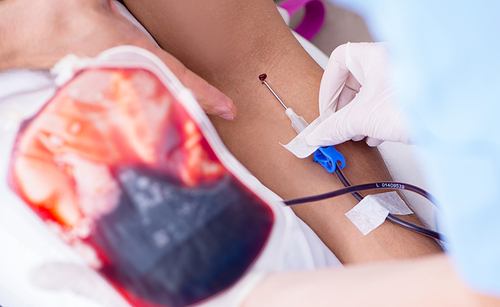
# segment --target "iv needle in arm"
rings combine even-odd
[[[259,77],[259,79],[271,92],[274,96],[281,104],[285,109],[285,110],[288,109],[285,105],[277,95],[268,84],[265,80],[267,78],[267,74],[261,74]]]
[[[265,80],[267,78],[267,74],[261,74],[260,76],[259,74],[259,79],[271,92],[274,96],[286,110],[286,114],[289,118],[291,121],[292,126],[297,133],[298,134],[305,129],[308,125],[308,124],[304,119],[303,117],[299,116],[294,112],[292,108],[287,108],[280,98],[277,95],[268,84]]]

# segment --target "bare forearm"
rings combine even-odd
[[[16,56],[17,50],[17,46],[16,42],[12,37],[17,34],[11,32],[15,31],[13,25],[9,16],[13,14],[16,9],[12,1],[0,1],[0,72],[15,67]]]
[[[296,135],[282,107],[258,78],[260,74],[267,73],[269,82],[286,104],[310,122],[318,116],[318,94],[322,70],[301,47],[282,20],[272,1],[268,0],[242,1],[238,0],[221,0],[216,2],[143,0],[139,1],[125,1],[129,8],[158,41],[161,46],[173,54],[189,67],[233,99],[238,109],[238,116],[231,124],[213,117],[212,120],[228,149],[265,185],[285,199],[321,193],[342,187],[338,180],[310,159],[300,160],[281,147],[280,143],[286,143]],[[344,263],[417,256],[438,251],[439,247],[431,240],[386,223],[365,238],[344,215],[357,202],[351,195],[332,200],[296,206],[294,210],[305,222],[309,224]],[[377,150],[361,144],[348,143],[337,147],[347,159],[346,175],[354,183],[391,179]]]
[[[71,1],[59,0],[2,0],[0,4],[0,70],[12,68],[49,69],[61,58],[70,53],[85,57],[92,57],[109,48],[121,45],[136,45],[154,52],[156,47],[146,36],[118,13],[111,1],[107,0],[75,0]]]
[[[319,270],[306,272],[297,272],[273,274],[269,275],[261,284],[257,286],[244,303],[244,307],[257,306],[261,307],[270,306],[276,307],[283,306],[291,307],[296,306],[349,306],[353,307],[370,306],[382,306],[386,307],[397,306],[415,307],[428,306],[442,307],[447,306],[453,307],[498,306],[500,300],[476,294],[463,285],[454,271],[446,256],[442,255],[415,260],[395,261],[374,264],[360,265],[352,267]]]

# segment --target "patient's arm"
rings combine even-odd
[[[148,50],[155,54],[163,61],[185,86],[192,90],[201,106],[207,113],[222,116],[226,119],[232,119],[236,114],[236,109],[231,100],[210,85],[204,80],[190,71],[174,57],[159,48],[141,31],[120,14],[111,0],[1,0],[0,5],[0,71],[16,68],[43,69],[50,69],[56,62],[69,53],[75,54],[82,57],[92,57],[109,48],[121,45],[135,45]]]
[[[299,160],[283,148],[279,143],[287,143],[296,135],[282,107],[258,78],[260,74],[267,73],[269,83],[285,103],[310,122],[318,116],[318,94],[322,69],[312,60],[295,39],[281,18],[272,0],[228,0],[206,1],[189,0],[177,1],[151,0],[125,0],[127,7],[151,33],[162,47],[182,61],[186,66],[214,85],[234,101],[238,110],[238,116],[233,122],[226,122],[214,117],[212,121],[229,150],[265,185],[285,199],[321,193],[341,188],[341,184],[335,176],[326,172],[321,166],[310,159]],[[387,222],[364,238],[355,226],[343,215],[357,203],[350,194],[336,199],[295,206],[294,210],[320,237],[342,262],[349,263],[394,258],[415,257],[439,251],[438,245],[432,240]],[[354,143],[350,142],[336,147],[345,155],[347,163],[345,174],[353,184],[389,180],[390,176],[377,149],[367,147],[364,143]],[[418,222],[414,216],[407,219]]]
[[[247,307],[287,307],[314,306],[318,307],[327,306],[379,306],[390,307],[394,306],[417,307],[423,306],[434,307],[450,306],[459,307],[499,306],[500,298],[477,293],[464,285],[452,267],[451,262],[444,254],[417,259],[351,266],[345,268],[333,268],[303,272],[293,272],[268,275],[252,292],[242,306]]]

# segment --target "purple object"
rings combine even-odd
[[[300,35],[310,41],[314,36],[320,29],[323,24],[325,17],[325,8],[323,3],[319,0],[288,0],[281,4],[280,7],[288,11],[289,15],[292,16],[300,9],[305,6],[305,15],[302,21],[295,30]]]

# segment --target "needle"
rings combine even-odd
[[[267,78],[267,74],[261,74],[259,77],[259,79],[271,92],[275,97],[281,104],[285,109],[285,110],[288,109],[285,105],[277,95],[268,84],[265,80]]]
[[[267,78],[267,74],[260,74],[259,79],[271,92],[280,103],[285,108],[286,112],[285,112],[291,121],[292,126],[294,129],[298,134],[304,130],[308,125],[308,124],[304,119],[303,117],[297,115],[292,108],[287,108],[285,105],[277,95],[271,88],[267,83],[265,80]]]

